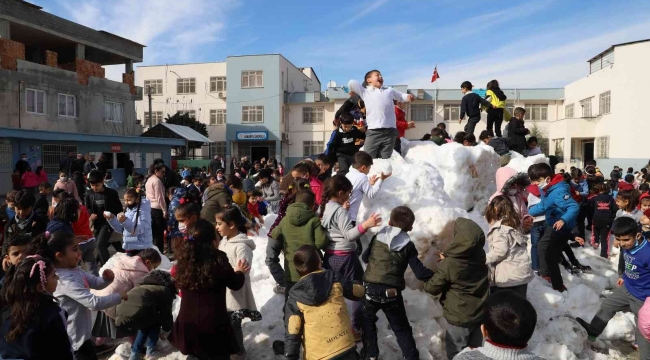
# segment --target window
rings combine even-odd
[[[76,117],[76,96],[72,95],[62,94],[58,94],[58,115],[68,117]]]
[[[142,158],[141,153],[136,152],[134,153],[129,153],[129,159],[133,161],[135,170],[136,169],[142,169]]]
[[[584,99],[580,101],[580,104],[582,108],[582,117],[584,118],[588,118],[592,117],[592,101],[593,97],[585,99]]]
[[[111,122],[122,123],[123,119],[123,103],[110,102],[106,101],[105,104],[105,121]]]
[[[565,118],[573,118],[574,116],[574,104],[568,104],[570,105],[565,105]]]
[[[263,71],[259,70],[257,71],[242,71],[241,88],[250,88],[263,87]]]
[[[221,156],[225,158],[226,154],[226,142],[216,142],[212,144],[211,145],[211,152],[212,156],[217,156],[215,155]],[[225,166],[228,166],[227,162]]]
[[[525,104],[525,109],[526,111],[525,116],[525,120],[544,121],[548,120],[547,114],[548,112],[548,104]]]
[[[610,50],[610,51],[595,59],[590,62],[590,74],[612,65],[614,64],[614,50]]]
[[[219,109],[217,110],[210,110],[210,125],[225,125],[226,123],[226,110],[224,109]]]
[[[46,144],[42,144],[42,165],[46,173],[51,174],[58,174],[59,170],[59,163],[62,158],[67,156],[68,152],[73,151],[71,152],[77,153],[77,146],[72,145]]]
[[[264,106],[242,106],[242,123],[260,123],[264,122]]]
[[[148,169],[153,163],[155,159],[163,158],[162,157],[162,153],[146,153],[145,156],[145,167]]]
[[[443,108],[444,110],[444,120],[450,121],[457,120],[460,118],[460,105],[450,104],[445,104]]]
[[[611,91],[607,91],[607,92],[600,94],[599,105],[599,114],[605,114],[610,113],[611,107]]]
[[[433,105],[411,105],[411,121],[433,121]]]
[[[183,115],[184,114],[190,114],[188,115],[192,118],[196,118],[195,114],[196,114],[195,110],[181,110],[177,111],[177,114]]]
[[[303,107],[303,124],[312,124],[323,123],[324,111],[324,107]]]
[[[151,95],[162,95],[163,93],[163,81],[161,80],[145,80],[144,83],[144,91],[145,95],[149,95],[149,90]]]
[[[26,109],[27,113],[40,114],[45,114],[46,110],[46,105],[45,107],[46,99],[46,95],[45,91],[38,90],[32,89],[26,89]]]
[[[11,144],[4,144],[0,143],[0,169],[6,170],[10,170],[14,169],[14,165],[12,157],[13,153],[13,148]]]
[[[195,78],[181,78],[177,79],[177,94],[191,94],[195,93]]]
[[[609,136],[605,136],[601,137],[597,137],[597,158],[609,158]]]
[[[149,112],[145,112],[144,115],[144,124],[146,124],[149,126],[154,126],[160,124],[163,120],[163,112],[161,111],[156,111],[152,113],[151,123],[149,123]]]
[[[226,91],[226,77],[211,77],[210,80],[210,91],[213,92],[217,92]]]
[[[311,156],[315,156],[321,154],[324,150],[324,142],[322,141],[303,141],[303,156],[307,157]]]

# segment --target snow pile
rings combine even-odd
[[[496,171],[500,165],[500,158],[492,148],[482,143],[473,147],[467,147],[457,143],[450,143],[439,146],[430,141],[414,141],[402,140],[402,146],[405,159],[410,162],[419,161],[432,165],[440,174],[444,180],[444,191],[456,202],[458,207],[468,210],[473,208],[482,213],[485,209],[490,196],[496,191],[495,178]]]
[[[380,192],[374,200],[364,199],[358,219],[365,219],[372,213],[381,214],[384,226],[388,223],[390,212],[396,206],[407,205],[415,212],[416,222],[410,235],[426,265],[435,270],[435,253],[445,250],[452,238],[451,225],[457,217],[468,217],[475,221],[487,232],[487,224],[478,211],[467,212],[462,201],[478,209],[483,198],[487,199],[494,191],[494,173],[498,167],[498,155],[480,146],[470,150],[454,143],[441,146],[411,142],[405,160],[396,154],[389,160],[375,160],[369,176],[390,172],[394,174],[382,184]],[[617,257],[615,248],[610,260],[600,258],[596,249],[575,249],[576,255],[581,262],[593,268],[593,273],[574,276],[562,270],[568,291],[561,294],[552,290],[548,284],[537,278],[529,285],[528,298],[537,309],[538,319],[536,331],[529,344],[532,351],[548,359],[625,359],[624,354],[612,348],[611,340],[631,341],[634,336],[634,323],[629,314],[618,313],[595,344],[588,343],[586,333],[569,315],[592,319],[604,297],[615,285]],[[266,234],[267,228],[263,228],[258,236],[254,238],[257,245],[251,270],[252,287],[258,308],[264,317],[260,322],[247,322],[243,323],[244,341],[249,359],[277,359],[272,350],[272,341],[284,339],[283,312],[284,296],[272,293],[275,283],[264,262],[267,239]],[[438,300],[416,289],[420,286],[409,269],[406,276],[409,287],[403,293],[406,310],[422,360],[445,359],[444,342],[444,329],[446,325]],[[378,335],[381,358],[387,360],[402,358],[394,333],[390,329],[384,315],[378,315]],[[166,341],[160,341],[158,347],[167,360],[186,359]],[[130,355],[130,344],[126,342],[120,345],[111,359],[117,360]],[[543,157],[515,161],[516,170],[527,171],[528,163],[544,161]],[[480,171],[490,173],[491,179],[481,175],[476,178],[468,176],[469,165],[473,165]],[[373,232],[368,232],[363,240],[365,248]],[[180,300],[174,304],[175,316],[180,308]],[[266,217],[266,224],[272,224],[274,215]],[[447,188],[448,182],[456,184],[457,188]],[[438,162],[439,167],[432,165],[432,161]],[[480,192],[480,196],[468,193]]]
[[[549,164],[549,159],[543,154],[541,154],[529,157],[525,157],[517,152],[511,151],[511,161],[506,165],[512,168],[518,171],[518,172],[522,172],[527,173],[529,167],[534,164],[540,163],[544,163]]]

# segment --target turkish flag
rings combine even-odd
[[[440,78],[437,70],[437,64],[436,67],[434,69],[431,81],[431,83],[435,82],[436,80]]]

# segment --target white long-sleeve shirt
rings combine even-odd
[[[368,129],[396,128],[396,119],[393,100],[400,102],[405,102],[409,101],[409,95],[405,94],[388,87],[375,88],[374,86],[363,87],[355,80],[350,80],[348,84],[349,90],[359,95],[365,103],[366,109],[366,118]]]
[[[367,175],[360,172],[352,166],[346,176],[346,178],[352,183],[353,187],[349,200],[350,206],[348,213],[352,221],[356,221],[358,212],[362,201],[365,195],[372,200],[378,193],[381,187],[382,180],[379,178],[375,185],[371,186]]]

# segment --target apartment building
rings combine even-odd
[[[39,6],[18,0],[0,0],[0,105],[3,110],[0,114],[0,194],[11,189],[10,175],[16,162],[24,152],[33,170],[40,166],[53,178],[58,177],[59,160],[70,151],[85,154],[105,155],[109,166],[114,169],[114,176],[120,183],[124,182],[124,163],[129,155],[137,168],[144,168],[148,158],[162,157],[170,161],[170,144],[183,145],[182,141],[139,138],[142,131],[135,114],[135,101],[142,99],[142,89],[134,85],[133,64],[142,61],[144,46],[104,31],[95,30],[58,17],[43,11]],[[105,79],[104,65],[125,65],[122,83]]]

